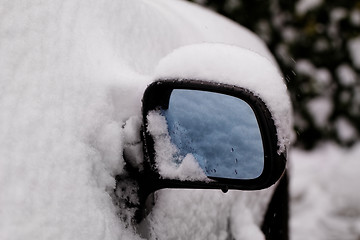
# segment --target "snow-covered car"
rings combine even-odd
[[[176,0],[62,1],[40,1],[35,4],[15,0],[4,2],[0,10],[8,10],[0,18],[0,82],[2,91],[0,101],[0,239],[146,239],[288,239],[288,202],[286,161],[291,135],[291,105],[282,76],[273,57],[261,40],[251,32],[223,17],[190,3]],[[207,130],[194,132],[209,133],[209,129],[217,129],[211,141],[202,141],[206,146],[221,145],[230,153],[215,151],[217,156],[211,166],[196,148],[195,140],[178,134],[205,126]],[[230,132],[241,132],[237,141],[248,143],[240,150],[227,143],[229,133],[222,137],[218,125],[229,126]],[[214,110],[200,111],[198,105],[188,104],[211,98],[207,106],[222,103]],[[167,114],[164,104],[177,104],[183,112]],[[229,163],[223,164],[224,155],[238,154]],[[199,121],[213,119],[215,114],[222,117],[217,123]],[[187,125],[189,118],[197,116],[196,125]],[[174,120],[176,116],[183,117],[185,126]],[[252,191],[226,191],[231,189],[256,190]],[[241,124],[233,125],[235,116]],[[240,159],[246,152],[248,157]],[[211,136],[200,136],[207,139]]]

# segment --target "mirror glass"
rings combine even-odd
[[[178,148],[178,159],[183,159],[187,154],[192,154],[204,172],[209,177],[214,177],[234,179],[253,179],[260,176],[264,167],[264,153],[261,135],[257,120],[251,107],[244,101],[235,97],[223,94],[204,91],[192,90],[174,89],[171,95],[168,108],[162,112],[167,121],[169,134],[171,138],[171,142]]]

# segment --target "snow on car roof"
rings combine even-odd
[[[193,4],[183,1],[176,0],[172,1],[162,0],[145,0],[143,1],[135,1],[130,4],[126,10],[120,8],[120,13],[116,20],[122,23],[119,27],[121,31],[114,29],[116,35],[115,50],[119,50],[119,56],[136,71],[145,74],[152,74],[158,62],[165,56],[175,49],[185,45],[207,42],[235,45],[255,52],[267,58],[276,65],[275,61],[273,57],[262,40],[247,29],[226,18]],[[134,30],[136,25],[140,26]]]

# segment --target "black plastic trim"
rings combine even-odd
[[[278,183],[272,197],[265,215],[261,228],[265,236],[266,240],[289,240],[289,175],[287,170]]]

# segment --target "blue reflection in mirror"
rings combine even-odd
[[[192,90],[174,89],[171,95],[168,109],[163,111],[168,123],[169,132],[172,142],[176,145],[179,150],[179,155],[177,159],[181,159],[189,153],[193,154],[200,166],[208,177],[214,177],[234,179],[253,179],[260,176],[264,167],[264,156],[263,147],[260,130],[254,113],[250,106],[243,100],[228,95],[204,91]]]

